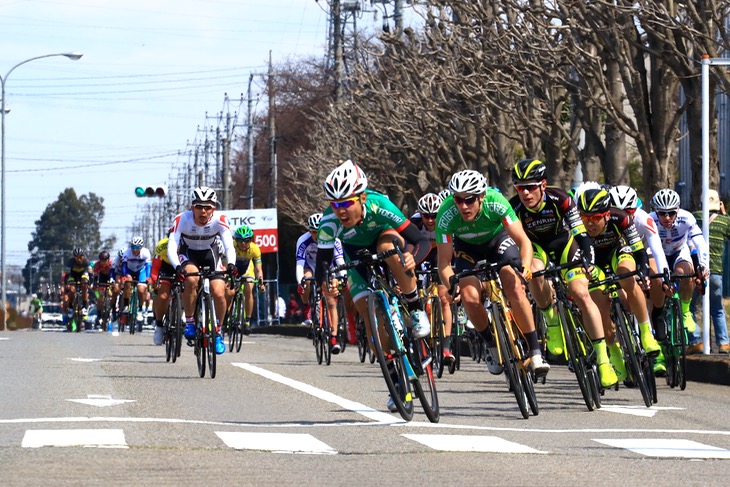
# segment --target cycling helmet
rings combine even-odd
[[[439,196],[433,193],[427,193],[418,200],[417,206],[419,213],[432,214],[436,214],[441,204],[442,200]]]
[[[661,189],[652,197],[652,206],[654,210],[675,210],[680,208],[680,196],[674,190],[668,189]]]
[[[576,194],[577,199],[576,204],[579,212],[584,214],[601,213],[608,211],[610,207],[611,201],[609,194],[605,189],[597,188],[591,188]]]
[[[233,235],[233,238],[238,241],[242,241],[248,239],[252,239],[254,235],[253,229],[246,225],[242,225],[236,229]]]
[[[193,193],[192,198],[193,203],[200,202],[210,202],[216,205],[218,201],[217,196],[215,190],[212,189],[206,186],[202,186],[194,189]]]
[[[592,189],[603,189],[599,183],[592,181],[586,181],[588,182],[583,182],[573,190],[573,198],[577,206],[579,196],[587,190]]]
[[[354,163],[348,159],[328,175],[324,183],[324,190],[326,198],[330,200],[346,199],[364,192],[367,188],[367,178],[363,171]]]
[[[98,255],[98,259],[102,261],[108,260],[110,257],[110,256],[109,252],[105,251],[101,251]]]
[[[462,193],[475,194],[479,195],[484,194],[487,188],[487,180],[482,174],[474,170],[462,170],[462,171],[455,173],[450,180],[448,188],[452,193]]]
[[[73,255],[74,257],[83,256],[85,255],[85,252],[80,248],[74,248],[73,251]]]
[[[439,192],[438,195],[442,202],[453,193],[447,188]]]
[[[134,236],[131,241],[131,245],[134,247],[141,247],[144,245],[144,241],[142,237],[140,236]]]
[[[537,159],[525,159],[515,164],[512,173],[512,182],[518,182],[530,180],[535,180],[540,181],[545,179],[546,167],[544,163]]]
[[[322,213],[316,213],[311,215],[310,215],[307,221],[307,225],[309,230],[312,231],[318,231],[322,216]]]
[[[124,254],[126,249],[119,249],[117,253],[117,256],[120,258],[122,258]]]
[[[32,299],[37,299],[37,297],[38,297],[36,293],[34,293],[31,295]]]
[[[636,191],[632,187],[624,185],[618,185],[610,188],[609,193],[611,200],[613,206],[620,209],[634,209],[638,207],[638,199]]]

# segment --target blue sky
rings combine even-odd
[[[6,82],[6,170],[7,266],[23,266],[28,257],[27,246],[38,218],[66,187],[73,187],[78,195],[93,192],[104,198],[107,213],[101,229],[104,238],[114,232],[120,241],[128,239],[127,228],[133,222],[139,201],[132,193],[138,183],[165,183],[175,163],[197,137],[197,128],[212,123],[205,118],[225,110],[224,93],[237,102],[229,108],[237,111],[240,94],[246,91],[249,73],[265,71],[270,49],[275,63],[288,57],[323,56],[326,39],[326,14],[315,0],[80,0],[2,0],[0,11],[0,77],[20,61],[44,54],[79,51],[85,54],[79,62],[57,57],[34,61],[15,69]]]

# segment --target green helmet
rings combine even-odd
[[[233,235],[234,240],[242,241],[248,239],[252,239],[254,235],[253,231],[250,227],[246,225],[242,225],[236,229]]]

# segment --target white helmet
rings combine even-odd
[[[615,207],[623,210],[626,209],[633,209],[637,208],[638,197],[636,192],[632,187],[624,185],[619,185],[610,188],[609,193],[611,200],[611,204]]]
[[[198,202],[210,202],[216,205],[218,201],[216,193],[213,189],[205,186],[201,186],[194,189],[192,196],[193,203]]]
[[[676,191],[669,189],[661,189],[652,197],[652,206],[654,210],[677,210],[680,206],[680,197]]]
[[[439,192],[438,195],[441,199],[442,202],[453,193],[447,188]]]
[[[131,241],[131,245],[140,247],[144,245],[144,241],[142,237],[140,236],[134,236]]]
[[[34,293],[31,295],[32,299],[36,299],[38,297],[36,293]]]
[[[427,193],[418,200],[417,206],[420,213],[431,214],[436,214],[441,204],[442,200],[439,196],[433,193]]]
[[[327,199],[332,200],[345,199],[363,193],[367,188],[367,178],[362,170],[358,166],[348,159],[329,174],[324,183],[324,191]]]
[[[592,189],[600,189],[603,187],[598,182],[592,181],[585,181],[587,182],[582,182],[579,186],[575,188],[574,193],[574,201],[577,206],[579,199],[580,195],[587,190]]]
[[[453,193],[463,193],[480,195],[485,193],[487,188],[487,180],[480,172],[473,170],[463,170],[454,174],[449,182],[448,189]]]
[[[320,221],[321,223],[322,213],[315,213],[308,217],[307,224],[309,230],[315,231],[319,229]]]

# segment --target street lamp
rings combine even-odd
[[[0,211],[0,217],[2,221],[0,227],[0,236],[2,240],[0,247],[0,273],[2,276],[2,291],[1,295],[3,316],[2,321],[2,331],[6,330],[7,314],[6,301],[7,297],[6,276],[6,206],[5,169],[5,127],[6,105],[6,94],[5,90],[7,78],[17,68],[22,65],[32,61],[49,57],[63,56],[75,61],[81,58],[84,54],[76,52],[69,53],[59,53],[49,54],[33,57],[20,62],[9,69],[5,76],[0,77],[1,96],[0,101],[0,120],[1,118],[0,139],[1,146],[0,153],[0,190],[1,194]]]

